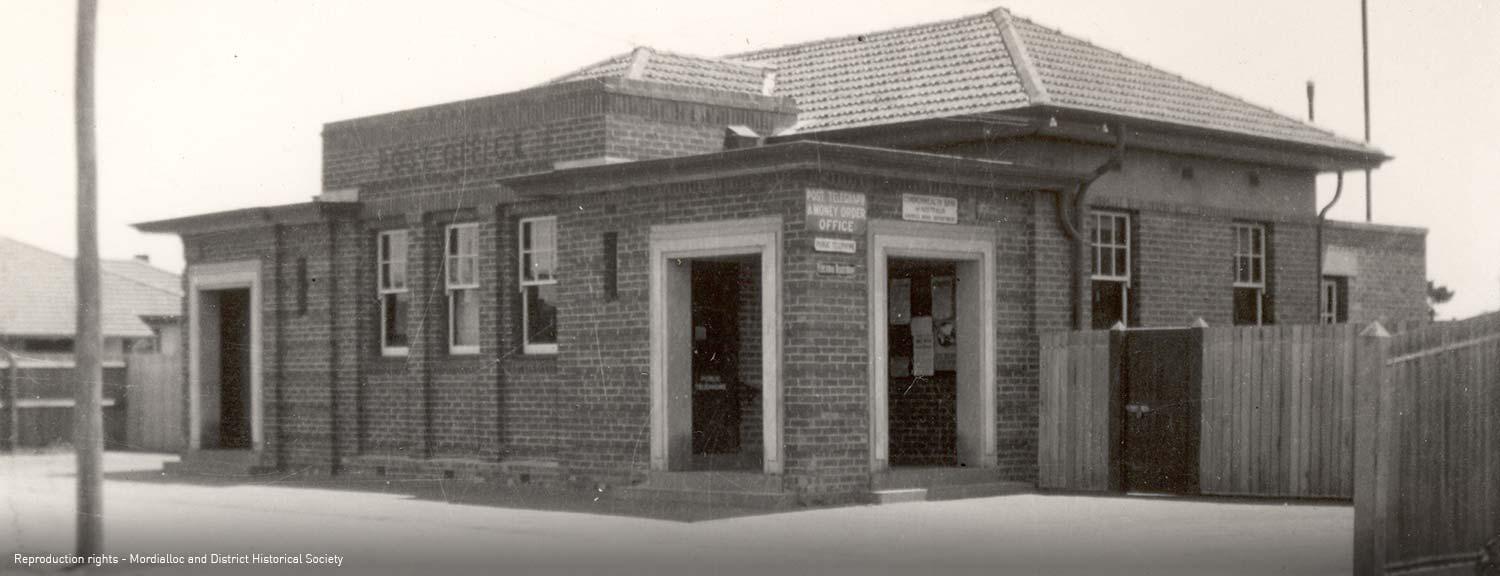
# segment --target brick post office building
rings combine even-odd
[[[520,92],[331,123],[323,128],[323,187],[310,202],[141,223],[140,230],[179,234],[186,248],[190,463],[228,458],[247,466],[332,473],[475,477],[504,481],[590,481],[647,491],[731,491],[810,501],[858,500],[906,469],[955,469],[993,481],[1031,482],[1036,475],[1038,332],[1080,325],[1181,326],[1200,317],[1212,325],[1424,318],[1424,231],[1379,225],[1327,224],[1324,243],[1337,249],[1321,267],[1314,178],[1320,173],[1375,167],[1389,159],[1379,151],[999,10],[963,18],[716,58],[638,49]],[[1340,301],[1321,307],[1324,290]]]

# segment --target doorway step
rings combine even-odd
[[[688,471],[684,472],[651,472],[645,483],[620,489],[619,497],[626,500],[651,503],[695,504],[757,509],[776,510],[792,508],[796,503],[795,494],[783,490],[781,477],[758,472],[736,471]]]
[[[1029,483],[1000,480],[997,469],[954,467],[897,467],[873,476],[871,486],[872,501],[878,504],[919,501],[930,501],[985,497],[1034,492],[1034,486]]]
[[[190,450],[182,454],[179,462],[165,462],[164,471],[168,475],[234,478],[243,478],[273,473],[275,469],[260,465],[260,453],[250,450]]]

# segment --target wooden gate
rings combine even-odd
[[[1281,497],[1350,498],[1353,493],[1353,384],[1359,355],[1355,327],[1348,325],[1219,327],[1168,330],[1095,331],[1045,334],[1041,338],[1039,461],[1039,486],[1046,489],[1097,491],[1164,488],[1128,483],[1120,470],[1127,460],[1154,461],[1143,473],[1153,469],[1178,479],[1169,491],[1207,494]],[[1131,382],[1168,370],[1183,372],[1174,378],[1188,387],[1174,394],[1187,399],[1170,423],[1193,448],[1175,456],[1154,453],[1147,439],[1130,440],[1133,434],[1160,434],[1150,430],[1134,431],[1124,422],[1156,422],[1130,406],[1144,404],[1154,411],[1161,399],[1127,400]],[[1196,468],[1196,490],[1189,490],[1188,473],[1163,466]],[[1197,430],[1176,421],[1178,417],[1197,418]]]
[[[1355,494],[1355,574],[1500,574],[1500,312],[1466,321],[1440,324],[1392,337],[1367,331],[1361,343],[1380,354],[1379,361],[1362,366],[1358,387],[1358,483]]]
[[[1199,490],[1200,356],[1199,351],[1201,331],[1188,329],[1129,331],[1123,337],[1123,353],[1120,359],[1120,384],[1124,410],[1120,452],[1120,480],[1125,491],[1185,494],[1196,494]]]
[[[131,449],[161,452],[178,452],[186,449],[185,415],[182,356],[173,354],[131,354],[126,362],[127,382],[127,444]]]

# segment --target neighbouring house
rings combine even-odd
[[[73,350],[76,315],[73,259],[8,238],[0,237],[0,347],[12,353],[19,368],[15,393],[20,446],[40,446],[67,441],[71,436],[71,408],[73,404]],[[101,282],[106,441],[110,447],[126,446],[127,358],[137,354],[175,355],[180,343],[182,289],[180,276],[152,266],[144,256],[127,260],[101,260]],[[11,361],[0,354],[0,383],[4,382]],[[7,403],[8,394],[0,398],[0,404]]]
[[[313,201],[141,223],[139,230],[180,235],[187,259],[188,466],[238,450],[237,465],[339,474],[461,476],[510,481],[596,481],[654,497],[724,497],[739,502],[858,501],[872,493],[964,478],[980,484],[1033,483],[1037,477],[1038,333],[1074,326],[1181,326],[1200,318],[1212,325],[1424,319],[1424,230],[1338,223],[1326,227],[1335,313],[1323,315],[1314,180],[1322,172],[1375,168],[1390,159],[1378,149],[1195,83],[999,9],[968,17],[712,58],[639,48],[523,91],[325,124],[322,184]]]

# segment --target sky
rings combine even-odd
[[[156,265],[180,271],[183,251],[176,237],[137,233],[130,223],[231,209],[305,201],[320,191],[320,129],[325,122],[523,89],[639,45],[709,56],[979,13],[1003,5],[1015,13],[1293,117],[1306,118],[1306,81],[1317,82],[1317,124],[1350,137],[1362,138],[1359,0],[1265,0],[1237,2],[1190,0],[908,0],[566,1],[499,0],[407,2],[367,0],[103,0],[98,23],[97,90],[101,252],[112,259],[147,253]],[[1374,222],[1428,227],[1428,277],[1456,291],[1454,301],[1439,308],[1440,317],[1464,317],[1500,308],[1500,199],[1493,170],[1500,157],[1500,2],[1489,0],[1369,0],[1373,142],[1396,159],[1374,173]],[[0,234],[69,255],[74,253],[75,170],[72,113],[75,6],[63,0],[0,0]],[[1363,175],[1351,174],[1332,218],[1363,221],[1365,211]],[[1320,205],[1332,196],[1333,175],[1320,177]]]

